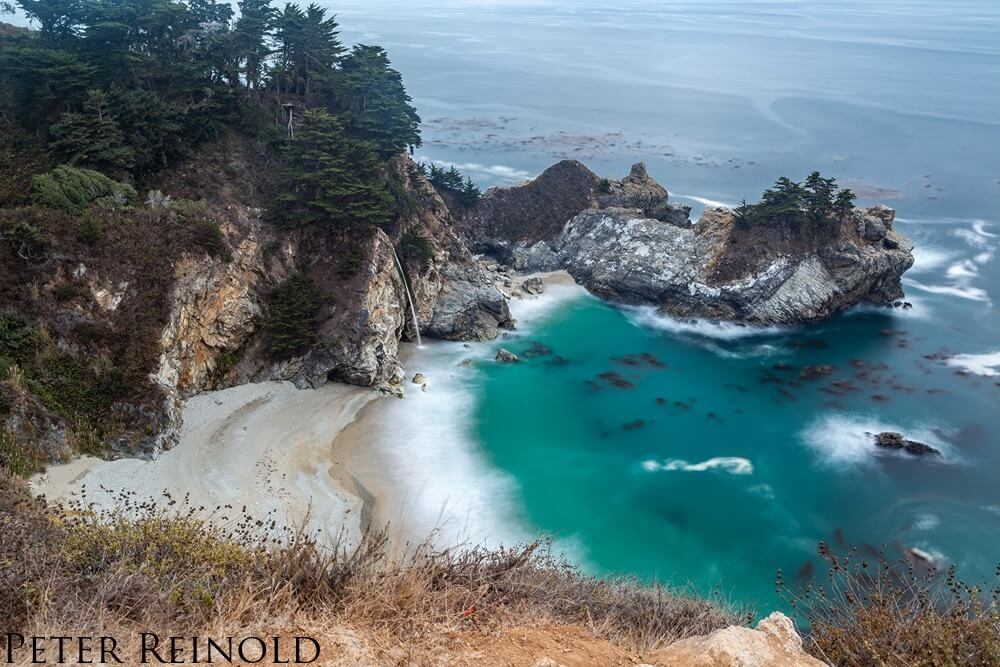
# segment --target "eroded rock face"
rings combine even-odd
[[[544,243],[558,236],[567,222],[580,213],[595,208],[622,207],[639,208],[644,216],[686,226],[690,208],[668,201],[668,192],[647,174],[644,163],[634,164],[628,176],[618,180],[600,178],[580,162],[573,160],[564,160],[550,167],[535,179],[525,185],[490,189],[476,207],[460,216],[458,223],[459,230],[474,251],[492,255],[520,270],[530,266],[547,266]],[[537,249],[538,257],[530,258],[532,247]]]
[[[887,226],[883,238],[871,241],[856,231],[871,214],[860,210],[823,238],[777,238],[771,245],[754,242],[751,231],[734,230],[732,214],[728,209],[709,209],[695,225],[681,226],[646,217],[637,209],[608,208],[585,211],[574,217],[554,240],[535,244],[516,255],[525,270],[567,269],[577,281],[602,298],[630,304],[651,303],[670,315],[741,321],[760,324],[785,324],[819,320],[863,300],[886,305],[902,297],[901,274],[913,264],[910,242]],[[891,209],[882,208],[879,220],[891,219]]]
[[[758,624],[756,629],[733,626],[718,630],[708,635],[688,638],[674,643],[653,653],[651,660],[654,664],[681,667],[821,667],[825,664],[804,652],[801,639],[789,618],[779,612],[774,612]]]
[[[487,263],[474,258],[464,241],[456,235],[454,217],[444,201],[407,156],[402,156],[389,163],[396,179],[421,205],[400,221],[399,238],[416,232],[426,238],[432,249],[432,256],[424,258],[403,257],[413,291],[421,331],[425,336],[450,340],[489,340],[497,337],[502,329],[511,329],[514,325],[504,294],[495,286],[501,277]],[[407,338],[413,339],[413,331],[408,327]]]
[[[667,191],[649,177],[643,164],[634,165],[629,175],[619,180],[600,179],[578,162],[563,161],[524,186],[490,190],[476,209],[463,217],[461,228],[471,245],[492,253],[515,269],[523,272],[568,270],[577,281],[602,298],[630,304],[653,304],[666,314],[764,324],[787,324],[819,320],[864,300],[886,306],[902,298],[901,276],[913,264],[912,243],[893,229],[895,210],[879,205],[855,211],[841,219],[807,226],[772,225],[738,226],[727,208],[707,209],[695,225],[688,220],[689,208],[669,201]]]

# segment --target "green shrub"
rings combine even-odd
[[[37,348],[38,342],[38,335],[35,327],[23,319],[15,315],[0,311],[0,357],[5,357],[19,363],[29,359]]]
[[[10,414],[16,404],[17,398],[17,393],[13,386],[8,382],[0,381],[0,419]]]
[[[137,198],[137,192],[129,185],[115,181],[96,171],[62,165],[49,172],[33,177],[31,188],[34,201],[40,205],[73,213],[81,213],[89,204],[97,202],[117,210],[133,205]]]
[[[611,191],[611,183],[609,179],[605,178],[600,178],[598,185],[599,192],[605,194],[609,194]]]
[[[38,227],[22,220],[17,222],[9,223],[0,225],[0,239],[6,240],[11,246],[16,255],[23,259],[30,260],[38,258],[43,255],[45,249],[48,244],[46,238]]]
[[[80,241],[89,245],[93,245],[102,239],[104,235],[104,225],[98,217],[89,212],[85,212],[81,220],[77,226],[77,239]]]
[[[212,220],[205,219],[194,223],[193,227],[195,242],[207,252],[211,257],[220,258],[227,262],[232,261],[232,256],[231,251],[218,223]]]
[[[429,238],[419,230],[410,230],[402,235],[399,246],[401,256],[408,259],[418,262],[421,266],[425,266],[434,257],[434,250],[433,245]]]
[[[62,284],[54,288],[53,293],[54,298],[58,301],[63,302],[75,299],[79,294],[78,290],[73,285],[67,284]]]
[[[317,317],[319,305],[315,289],[308,277],[300,273],[295,273],[271,292],[270,305],[264,328],[267,347],[274,356],[280,358],[288,358],[302,352],[317,339]]]
[[[23,446],[0,424],[0,471],[5,470],[14,475],[21,477],[26,477],[42,470],[45,462],[44,458],[37,449]]]

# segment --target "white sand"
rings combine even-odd
[[[289,528],[304,527],[330,545],[340,536],[355,544],[366,526],[389,527],[397,551],[430,538],[432,532],[455,541],[515,541],[525,537],[514,529],[517,495],[512,481],[495,472],[465,433],[473,418],[471,399],[465,383],[473,369],[457,366],[462,358],[492,363],[492,344],[435,341],[419,351],[404,343],[400,359],[413,370],[430,374],[428,393],[408,381],[404,400],[379,399],[373,390],[331,383],[314,390],[297,390],[291,383],[267,382],[202,394],[185,401],[179,444],[153,461],[127,458],[109,462],[87,456],[33,478],[33,491],[52,500],[81,501],[105,510],[117,506],[123,492],[134,502],[165,501],[164,490],[178,501],[188,495],[187,507],[206,507],[205,516],[217,521],[230,520],[245,506],[251,517]],[[586,294],[566,272],[540,274],[547,288],[541,296],[523,294],[510,300],[512,313],[527,327],[559,302]],[[513,276],[513,290],[530,276]],[[229,504],[234,510],[215,511]]]
[[[323,542],[331,543],[342,533],[352,543],[360,538],[363,493],[351,480],[335,448],[335,438],[377,394],[369,390],[332,383],[315,390],[297,390],[291,383],[267,382],[202,394],[184,402],[183,423],[179,444],[152,461],[127,458],[109,462],[87,456],[62,466],[52,466],[47,473],[32,480],[33,489],[51,500],[83,500],[103,509],[116,506],[120,492],[133,493],[135,500],[163,500],[162,492],[167,489],[177,501],[189,493],[189,505],[206,508],[209,515],[219,506],[231,505],[237,512],[220,512],[232,518],[244,505],[251,516],[283,526],[302,527],[321,534]]]

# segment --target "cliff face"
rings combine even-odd
[[[165,391],[171,422],[175,427],[180,399],[207,389],[265,380],[290,380],[300,387],[313,387],[331,380],[378,388],[392,394],[402,394],[402,369],[397,359],[400,340],[414,340],[415,334],[407,300],[407,284],[412,290],[418,323],[424,336],[460,340],[489,340],[513,325],[504,295],[495,287],[496,276],[474,257],[453,231],[450,211],[410,159],[401,156],[389,164],[390,178],[407,202],[393,229],[305,230],[282,234],[260,220],[259,211],[242,208],[239,223],[223,228],[233,253],[230,263],[206,262],[201,258],[185,258],[177,266],[169,321],[163,332],[162,347],[156,378]],[[275,360],[269,353],[259,324],[266,315],[268,292],[296,269],[308,275],[320,297],[316,343],[294,359]],[[165,430],[159,444],[170,446],[176,427]],[[421,252],[408,252],[408,244],[417,246]]]
[[[182,400],[205,390],[264,380],[289,380],[304,388],[334,380],[402,393],[399,342],[415,338],[405,287],[411,286],[421,330],[428,336],[458,340],[491,338],[513,323],[495,277],[455,233],[452,214],[412,161],[404,155],[390,162],[387,177],[399,202],[395,222],[386,228],[320,228],[281,230],[263,220],[263,211],[248,204],[260,199],[261,183],[243,175],[264,173],[249,147],[228,136],[161,180],[163,192],[187,198],[117,213],[98,211],[99,240],[78,240],[79,219],[42,208],[0,209],[0,240],[5,241],[7,230],[35,229],[39,240],[30,253],[17,244],[0,242],[0,363],[20,365],[15,381],[0,382],[0,434],[32,452],[26,468],[71,457],[74,452],[111,448],[123,454],[152,453],[176,443]],[[274,289],[296,271],[308,276],[318,300],[314,343],[294,358],[277,358],[270,352],[264,330]],[[10,345],[24,337],[31,342],[19,351]]]
[[[641,209],[646,216],[674,223],[686,221],[690,208],[669,202],[667,191],[648,176],[643,164],[634,165],[628,176],[619,180],[601,179],[579,161],[565,160],[550,167],[532,181],[522,186],[491,189],[478,205],[460,217],[458,228],[474,250],[492,255],[519,268],[524,268],[529,263],[520,257],[525,249],[558,236],[567,222],[578,214],[590,209],[621,206]]]
[[[640,164],[624,179],[603,186],[607,193],[588,209],[576,212],[576,205],[561,210],[566,223],[552,236],[508,234],[505,245],[491,238],[490,247],[503,247],[503,257],[518,269],[528,271],[566,269],[583,285],[600,297],[621,303],[657,305],[662,312],[674,315],[767,324],[786,324],[817,320],[864,300],[886,306],[902,298],[901,275],[913,264],[912,243],[893,229],[894,211],[881,205],[853,212],[840,221],[794,227],[775,225],[736,226],[729,209],[708,209],[694,225],[687,220],[689,209],[668,203],[666,191],[651,182]],[[493,202],[496,192],[487,194],[484,210],[501,218],[503,204],[526,196],[543,201],[545,182],[541,178],[518,195],[507,192]],[[466,225],[466,232],[474,235],[494,233],[496,226]]]

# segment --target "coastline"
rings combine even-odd
[[[397,472],[400,456],[412,458],[419,452],[406,451],[410,443],[391,427],[405,413],[419,420],[425,407],[413,398],[438,399],[438,410],[451,410],[449,392],[461,392],[472,368],[458,366],[462,358],[490,364],[496,341],[476,343],[433,341],[420,350],[410,342],[400,345],[400,360],[407,369],[407,396],[400,400],[378,395],[374,390],[331,382],[315,389],[300,390],[287,382],[263,382],[202,393],[183,402],[183,424],[178,445],[152,460],[125,458],[110,461],[84,456],[62,465],[54,465],[29,481],[34,494],[55,502],[78,503],[106,512],[129,508],[151,500],[161,505],[175,499],[184,510],[201,508],[205,518],[223,526],[234,524],[242,507],[250,518],[269,524],[276,521],[276,531],[304,529],[320,536],[320,543],[328,546],[357,544],[365,530],[387,528],[393,553],[399,555],[432,539],[456,519],[461,526],[450,534],[464,536],[467,541],[511,541],[515,536],[497,533],[485,523],[472,530],[468,523],[474,504],[494,502],[487,491],[470,506],[467,489],[458,489],[458,497],[433,494],[441,503],[421,497],[436,486],[433,478],[418,486],[407,483]],[[535,295],[518,293],[525,279],[541,277],[547,289],[581,290],[566,272],[512,276],[510,286],[498,285],[526,323],[551,304],[552,292]],[[427,391],[410,381],[415,373],[429,373]],[[457,412],[447,436],[464,422]]]
[[[362,499],[349,489],[338,472],[336,437],[377,395],[373,390],[333,383],[311,390],[299,390],[288,382],[264,382],[200,394],[184,402],[180,444],[151,460],[126,458],[110,461],[85,456],[31,478],[32,492],[53,501],[84,504],[100,511],[128,510],[151,499],[162,507],[172,499],[181,505],[180,511],[203,508],[205,518],[224,527],[239,521],[241,512],[266,524],[276,522],[276,531],[302,529],[318,535],[321,542],[332,547],[341,537],[349,544],[356,544],[361,536]]]

